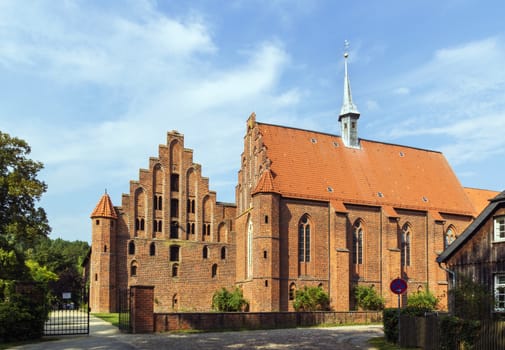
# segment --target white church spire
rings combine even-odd
[[[353,103],[350,82],[348,72],[347,59],[349,55],[347,51],[349,47],[349,43],[346,39],[345,43],[344,64],[344,90],[343,103],[339,117],[339,121],[341,124],[341,134],[345,147],[360,148],[357,132],[358,131],[357,124],[360,114],[357,108]]]

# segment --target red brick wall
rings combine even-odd
[[[363,324],[381,322],[382,318],[381,312],[305,312],[301,313],[289,312],[265,312],[249,313],[184,313],[154,314],[154,328],[156,332],[174,331],[183,330],[229,330],[252,329],[285,328],[323,325],[346,324]]]
[[[130,318],[132,333],[151,333],[154,329],[154,319],[153,314],[154,287],[150,286],[131,286],[131,291],[130,295],[131,299]]]

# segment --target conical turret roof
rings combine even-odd
[[[117,216],[116,211],[108,194],[104,193],[92,213],[90,217],[93,218],[99,217],[117,219]]]
[[[275,189],[274,184],[274,182],[273,177],[271,171],[268,169],[263,172],[263,173],[260,178],[257,185],[254,190],[252,194],[261,193],[280,193]]]

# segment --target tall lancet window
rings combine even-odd
[[[401,237],[401,265],[404,266],[410,266],[411,264],[411,229],[409,224],[408,223],[403,226]]]
[[[363,262],[363,237],[364,233],[363,224],[359,219],[355,224],[353,228],[353,235],[352,256],[353,264],[362,264]]]
[[[456,238],[456,232],[454,226],[451,225],[447,230],[444,237],[444,249],[448,247]]]
[[[311,244],[311,228],[310,223],[306,214],[300,219],[298,227],[298,232],[299,262],[310,262],[311,256],[310,252]]]
[[[250,217],[248,221],[247,234],[247,278],[250,279],[253,277],[253,246],[252,248],[253,242],[253,226],[251,218]]]

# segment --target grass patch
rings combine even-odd
[[[396,345],[397,344],[387,342],[384,337],[375,337],[377,338],[372,338],[367,342],[372,345],[377,349],[380,350],[405,350],[420,349],[418,348],[401,348]]]
[[[119,313],[93,313],[92,315],[101,319],[111,324],[116,327],[119,327]]]

